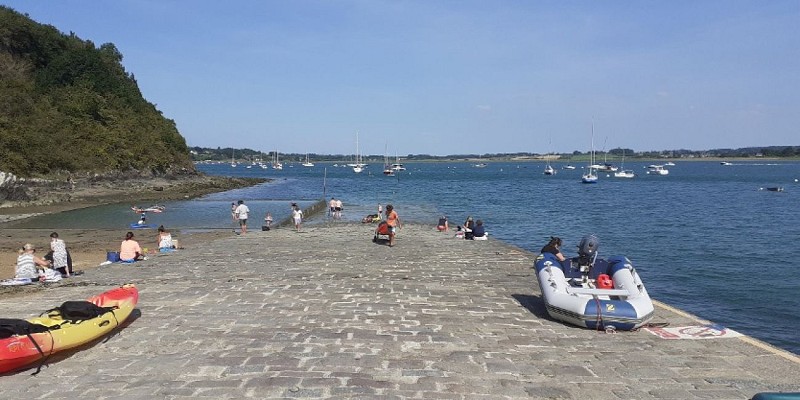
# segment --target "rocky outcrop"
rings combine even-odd
[[[24,180],[10,173],[0,171],[0,204],[3,204],[7,202],[29,201],[31,198]]]

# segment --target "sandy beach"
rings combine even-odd
[[[26,242],[36,246],[38,256],[43,257],[49,250],[51,229],[16,229],[10,222],[23,218],[124,201],[135,203],[146,203],[198,197],[210,193],[248,186],[259,183],[254,180],[195,175],[176,179],[157,178],[126,181],[124,185],[113,181],[99,182],[77,181],[74,188],[66,195],[60,190],[28,203],[4,204],[0,208],[0,279],[6,279],[14,276],[18,251]],[[64,240],[72,257],[74,270],[84,270],[94,268],[106,260],[108,251],[117,251],[123,238],[119,230],[67,229],[58,231],[60,238]],[[181,247],[190,248],[206,241],[230,234],[229,230],[217,232],[194,233],[190,235],[182,235],[178,232],[171,232]],[[152,253],[156,250],[156,230],[134,232],[141,247],[146,248]],[[140,187],[133,195],[127,188],[133,186]]]

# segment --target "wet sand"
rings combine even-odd
[[[107,259],[107,251],[119,251],[120,244],[125,237],[120,237],[120,230],[102,230],[70,229],[58,231],[60,238],[65,241],[73,261],[73,271],[85,270],[97,267]],[[36,255],[42,257],[50,251],[49,245],[50,241],[49,235],[52,231],[46,230],[16,229],[0,229],[2,235],[0,239],[0,280],[14,277],[17,257],[17,250],[27,243],[33,244],[37,248]],[[177,239],[180,247],[185,248],[199,248],[206,242],[231,235],[230,229],[216,231],[186,234],[172,231],[173,239]],[[157,253],[156,230],[147,230],[134,232],[135,238],[149,254]]]
[[[26,243],[32,243],[37,249],[36,255],[42,257],[49,252],[50,234],[53,230],[39,229],[23,229],[15,228],[7,222],[38,215],[54,213],[124,201],[134,203],[155,203],[169,200],[195,198],[206,194],[257,184],[257,180],[232,179],[199,175],[176,180],[168,180],[160,178],[133,182],[129,181],[124,185],[112,182],[105,182],[101,184],[94,182],[78,182],[74,189],[69,192],[68,201],[53,201],[53,199],[64,199],[64,193],[55,193],[37,201],[26,204],[0,204],[0,280],[14,277],[18,250]],[[84,270],[97,267],[106,260],[108,251],[118,251],[120,244],[124,237],[120,230],[84,229],[63,229],[58,231],[59,237],[64,240],[72,257],[74,270]],[[172,230],[172,237],[179,240],[179,246],[186,248],[196,247],[207,241],[232,234],[226,229],[216,232],[194,233],[187,235]],[[142,248],[146,248],[153,254],[157,249],[156,230],[144,230],[134,232],[137,240]],[[132,184],[144,189],[132,194],[128,189]]]

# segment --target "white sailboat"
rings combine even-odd
[[[237,167],[237,163],[235,161],[235,156],[234,158],[235,152],[235,150],[232,150],[232,154],[231,167]]]
[[[305,161],[303,164],[302,162],[302,166],[307,167],[314,167],[314,163],[310,162],[308,153],[307,152]]]
[[[279,154],[277,150],[275,152],[274,159],[272,163],[272,168],[278,170],[282,170],[283,168],[283,166],[281,162],[280,164],[279,158]]]
[[[362,163],[358,139],[358,132],[356,135],[356,159],[355,164],[352,165],[353,170],[355,173],[359,173],[363,172],[363,171],[366,166],[367,165]]]
[[[624,167],[624,163],[625,153],[623,148],[623,150],[622,159],[620,168],[619,170],[614,172],[614,177],[621,178],[633,178],[637,175],[631,170],[625,170]]]
[[[546,165],[544,171],[544,175],[554,175],[556,174],[556,170],[550,165],[550,159],[552,154],[552,149],[548,149],[551,150],[545,157],[546,161]]]
[[[396,159],[395,163],[392,164],[391,169],[394,171],[405,171],[406,169],[400,161],[399,154],[398,156],[396,152]]]
[[[388,161],[388,140],[385,148],[384,159],[384,164],[383,175],[388,176],[394,176],[394,171]]]
[[[594,136],[594,125],[592,120],[591,152],[590,153],[590,163],[588,167],[588,171],[582,175],[581,181],[582,183],[591,184],[597,183],[598,177],[595,171],[596,166],[595,161],[595,156],[593,140]]]

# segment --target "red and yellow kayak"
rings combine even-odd
[[[101,307],[118,307],[113,312],[109,311],[97,317],[74,324],[63,320],[58,316],[42,316],[28,319],[29,322],[50,327],[61,326],[57,329],[41,333],[34,333],[30,335],[16,335],[0,340],[0,373],[16,370],[42,360],[42,353],[46,356],[83,345],[101,337],[109,333],[130,316],[138,301],[138,289],[132,284],[116,288],[92,297],[87,300]],[[31,342],[31,338],[38,344],[39,349]]]

